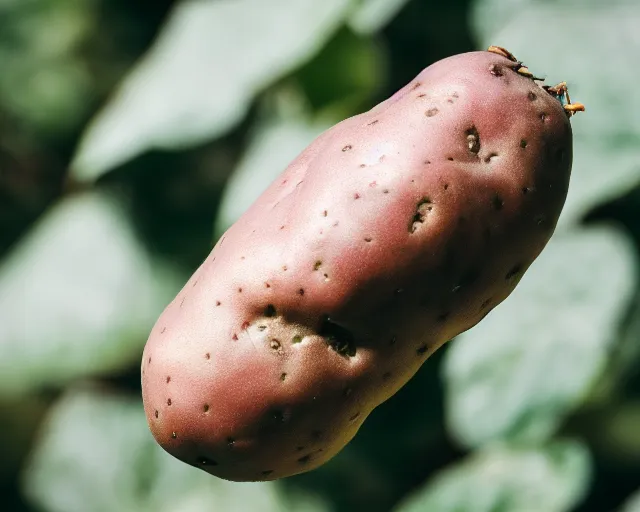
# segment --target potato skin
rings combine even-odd
[[[230,481],[272,480],[311,470],[331,459],[350,441],[371,411],[398,391],[441,344],[473,326],[509,295],[551,237],[566,197],[572,162],[572,132],[561,103],[529,78],[515,72],[513,61],[491,52],[470,52],[445,59],[426,68],[408,85],[370,111],[345,120],[322,134],[301,154],[226,233],[157,322],[145,347],[142,365],[143,400],[150,429],[158,443],[176,458]]]

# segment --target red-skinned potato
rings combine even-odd
[[[143,401],[150,429],[158,443],[175,457],[224,479],[239,481],[272,480],[311,470],[331,459],[351,440],[372,410],[395,394],[443,343],[473,326],[508,296],[550,239],[567,195],[572,159],[572,135],[569,117],[583,106],[569,103],[565,84],[547,88],[507,51],[493,46],[488,51],[460,54],[432,64],[399,92],[370,111],[343,121],[321,135],[294,161],[226,233],[157,322],[145,347],[142,365]]]

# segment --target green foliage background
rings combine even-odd
[[[12,511],[73,512],[337,511],[456,512],[640,512],[640,307],[638,264],[640,227],[640,96],[637,92],[640,4],[626,0],[453,0],[449,2],[411,0],[0,0],[0,433],[0,510]],[[287,164],[324,129],[387,98],[433,61],[456,53],[486,48],[490,43],[506,47],[552,84],[567,79],[573,99],[587,104],[587,113],[574,117],[575,153],[571,190],[555,236],[510,298],[477,326],[440,350],[402,391],[374,412],[355,439],[338,457],[316,471],[274,483],[238,484],[217,480],[166,455],[152,440],[141,408],[139,363],[142,349],[155,319],[222,234]]]

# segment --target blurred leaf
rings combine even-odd
[[[481,450],[473,454],[464,461],[445,470],[428,483],[426,487],[416,493],[398,508],[397,512],[548,512],[559,512],[570,511],[585,495],[591,474],[591,460],[586,448],[580,443],[569,441],[557,441],[545,447],[529,449],[498,446]]]
[[[283,75],[294,69],[318,51],[343,20],[351,0],[271,0],[188,0],[178,4],[154,46],[125,81],[116,95],[92,123],[80,144],[73,166],[74,176],[81,180],[91,180],[147,150],[155,148],[175,149],[200,143],[225,133],[243,118],[254,95]]]
[[[46,384],[58,384],[77,377],[115,369],[131,363],[138,355],[156,318],[178,290],[179,278],[166,268],[154,265],[136,239],[120,205],[113,199],[97,193],[67,198],[56,204],[4,261],[0,269],[0,309],[3,313],[0,325],[0,395],[24,392]]]
[[[477,446],[492,440],[503,438],[538,440],[548,437],[567,413],[583,399],[599,376],[614,342],[620,317],[634,289],[636,274],[632,248],[628,240],[610,227],[557,234],[524,276],[513,294],[481,323],[452,342],[444,364],[448,423],[458,440],[468,446]]]
[[[216,222],[216,238],[220,235],[237,220],[272,182],[319,134],[330,126],[330,122],[312,121],[300,110],[299,112],[282,112],[264,120],[257,128],[241,161],[229,180],[224,192]]]
[[[334,117],[342,119],[352,116],[368,106],[371,99],[385,80],[385,57],[380,46],[369,37],[360,36],[345,28],[337,33],[322,50],[319,54],[295,73],[295,78],[302,87],[313,109],[331,113]]]
[[[640,96],[628,87],[640,80],[640,68],[628,64],[635,61],[640,51],[640,40],[637,36],[637,29],[640,24],[640,3],[620,0],[605,3],[594,0],[558,0],[550,3],[531,0],[478,0],[475,5],[473,23],[483,47],[494,44],[506,47],[527,64],[534,73],[548,77],[547,84],[566,80],[573,100],[586,104],[586,112],[573,118],[575,158],[571,189],[560,225],[565,226],[575,221],[596,204],[625,192],[640,180],[640,115]]]
[[[409,0],[361,0],[360,4],[350,17],[349,24],[356,32],[366,35],[377,32],[386,26],[404,6]]]
[[[91,76],[79,49],[92,33],[97,17],[95,0],[52,0],[8,1],[0,2],[0,61],[2,65],[0,76],[0,105],[2,110],[10,113],[30,128],[55,134],[75,127],[86,113],[93,93]]]
[[[30,501],[46,512],[200,512],[208,511],[243,512],[250,511],[271,512],[298,511],[321,512],[326,508],[310,494],[289,498],[277,483],[234,483],[215,478],[205,472],[182,463],[165,452],[156,444],[149,431],[140,401],[110,395],[87,389],[68,392],[52,410],[23,478],[23,488]]]
[[[620,512],[640,512],[640,490],[639,490],[632,496],[631,496],[620,510]]]

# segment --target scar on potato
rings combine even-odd
[[[345,328],[331,321],[329,315],[325,315],[321,318],[321,322],[319,330],[319,335],[325,338],[326,342],[334,351],[343,356],[350,357],[354,357],[356,354],[355,338],[352,332]]]
[[[479,152],[481,147],[480,138],[477,128],[474,125],[465,132],[468,148],[470,152],[477,155]]]
[[[416,205],[416,210],[413,216],[409,225],[409,231],[411,234],[415,233],[420,226],[422,224],[426,221],[426,217],[430,211],[431,212],[433,208],[431,198],[425,197]]]

